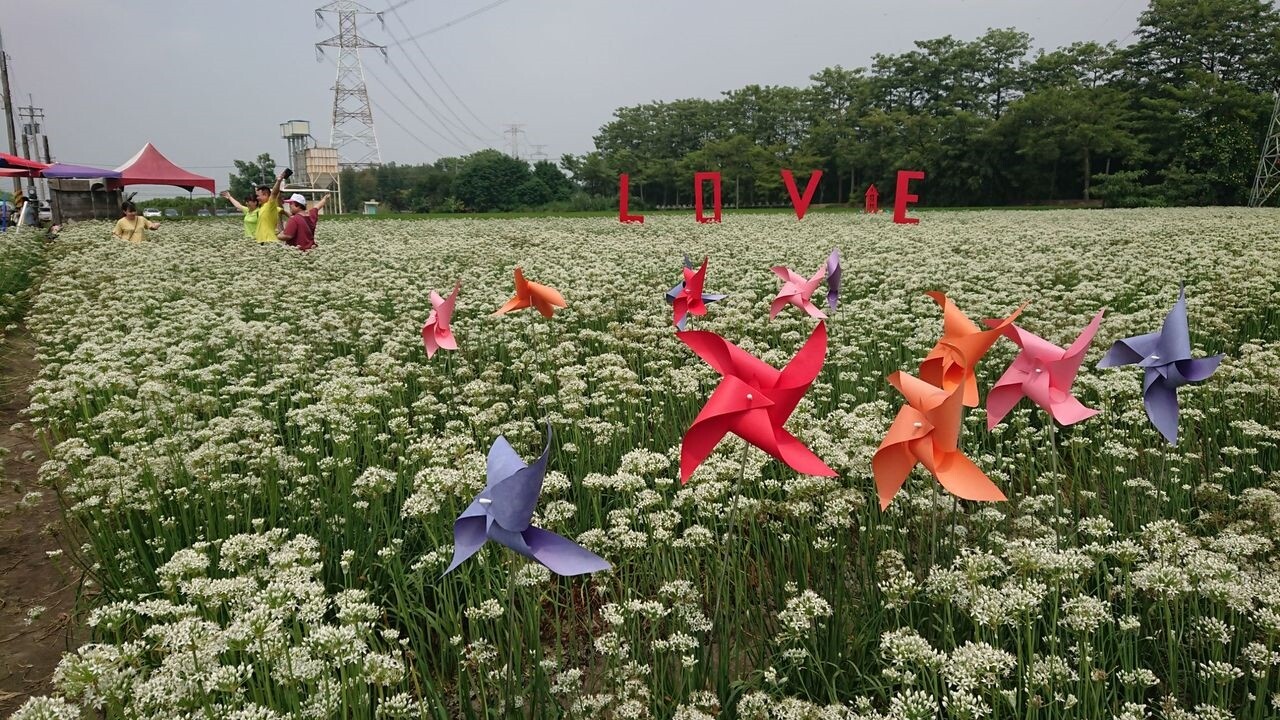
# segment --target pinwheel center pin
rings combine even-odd
[[[918,429],[922,427],[924,423],[917,421],[913,423],[913,427]]]
[[[750,401],[751,400],[753,400],[753,394],[749,393],[746,394],[746,399]]]
[[[480,505],[486,506],[490,505],[493,501],[489,498],[482,498],[478,499]]]
[[[1159,360],[1160,358],[1161,357],[1157,354],[1153,354],[1149,357],[1154,360]]]
[[[1043,372],[1043,368],[1036,367],[1035,370],[1036,373],[1039,374]]]

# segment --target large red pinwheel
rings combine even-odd
[[[837,474],[783,426],[822,368],[827,348],[827,329],[821,321],[789,364],[780,371],[709,330],[680,332],[676,335],[723,377],[684,436],[681,454],[681,482],[686,482],[702,461],[706,459],[724,436],[731,432],[785,463],[802,474],[829,476]]]

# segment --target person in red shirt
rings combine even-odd
[[[295,247],[301,251],[307,251],[315,247],[314,234],[320,205],[309,213],[306,209],[306,198],[299,193],[295,193],[284,203],[289,212],[289,217],[282,230],[277,237],[286,244]]]

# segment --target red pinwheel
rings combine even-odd
[[[782,427],[822,368],[827,348],[826,323],[820,322],[789,364],[779,371],[711,331],[687,331],[676,333],[678,337],[722,376],[721,381],[684,436],[681,454],[681,483],[687,482],[700,463],[706,459],[724,436],[731,432],[785,463],[798,472],[810,475],[835,476],[834,472],[799,440]]]
[[[667,300],[673,307],[673,322],[679,330],[683,330],[689,315],[704,316],[707,312],[706,303],[723,300],[726,296],[722,294],[708,294],[703,292],[708,261],[706,256],[698,270],[693,270],[686,256],[686,263],[683,269],[683,281],[674,286],[666,295]]]

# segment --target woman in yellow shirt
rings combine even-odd
[[[136,206],[133,202],[125,202],[122,206],[123,216],[116,224],[112,233],[116,238],[129,241],[138,242],[146,240],[146,230],[158,230],[160,223],[156,222],[150,222],[146,218],[139,216]]]

